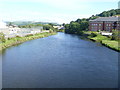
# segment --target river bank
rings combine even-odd
[[[118,42],[120,41],[115,40],[111,40],[111,38],[106,36],[104,36],[100,34],[98,33],[100,32],[98,32],[84,31],[82,34],[82,36],[95,42],[99,42],[103,45],[109,48],[119,52],[120,50],[119,43]]]
[[[0,43],[0,51],[1,51],[6,48],[12,46],[22,43],[26,41],[27,41],[40,38],[47,37],[51,35],[55,35],[57,33],[55,32],[43,32],[45,33],[40,33],[33,35],[31,34],[24,37],[17,36],[13,38],[9,38],[6,40],[5,41],[5,42]]]

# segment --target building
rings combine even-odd
[[[61,29],[65,29],[65,27],[63,26],[52,26],[55,28],[60,30]]]
[[[8,25],[5,23],[1,21],[0,24],[0,33],[3,33],[5,36],[5,38],[10,38],[18,36],[22,36],[21,37],[31,34],[34,34],[41,33],[43,29],[43,28],[44,27],[40,26],[29,28],[20,28],[16,25]]]
[[[10,25],[12,26],[8,26],[9,30],[9,34],[15,34],[19,32],[20,31],[22,30],[16,25]]]
[[[119,30],[120,28],[120,18],[119,20],[120,17],[115,16],[117,17],[113,16],[115,17],[100,17],[96,19],[92,20],[89,21],[89,30],[92,31],[96,31],[100,30],[103,31],[107,31],[111,32],[113,30]]]

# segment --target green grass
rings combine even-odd
[[[98,32],[92,31],[83,31],[84,34],[89,34],[90,36],[91,33],[98,34]]]
[[[108,47],[114,50],[119,51],[120,51],[120,50],[119,43],[118,45],[119,40],[111,40],[111,38],[109,37],[104,36],[100,34],[99,33],[99,32],[85,31],[83,33],[88,35],[87,38],[93,41],[99,42],[107,47]],[[94,35],[95,36],[92,35],[93,33]]]
[[[120,47],[119,46],[118,41],[108,40],[102,40],[102,42],[101,43],[106,46],[115,50],[120,51]]]
[[[63,29],[59,30],[56,31],[58,32],[65,32],[65,30]]]
[[[41,33],[33,35],[28,36],[30,35],[23,37],[17,37],[11,38],[2,43],[0,43],[0,52],[3,48],[4,49],[8,47],[16,45],[24,42],[27,41],[40,38],[46,37],[51,35],[55,35],[57,33],[55,32],[50,33],[48,32],[44,32],[46,33]]]
[[[95,36],[97,37],[93,37],[91,38],[90,36],[90,40],[91,39],[95,41],[98,41],[99,42],[103,40],[111,40],[105,36],[99,35]]]

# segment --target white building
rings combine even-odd
[[[20,32],[20,28],[16,26],[17,27],[14,27],[10,26],[9,29],[9,34],[15,34],[19,32]]]
[[[61,29],[65,29],[64,26],[52,26],[55,28],[60,30]]]
[[[27,28],[20,28],[16,25],[7,26],[6,23],[2,22],[0,22],[0,32],[4,33],[6,38],[10,37],[21,36],[22,37],[30,34],[34,34],[41,33],[43,29],[43,27]]]

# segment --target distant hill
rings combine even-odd
[[[7,24],[10,24],[11,22],[11,24],[20,26],[25,25],[34,24],[34,25],[38,24],[42,24],[43,25],[51,23],[52,22],[40,22],[28,21],[16,21],[12,22],[6,21]],[[53,23],[51,24],[58,25],[57,23]]]
[[[108,17],[118,15],[120,15],[120,9],[114,9],[107,11],[103,11],[102,13],[98,14],[95,15],[97,16],[104,17]]]
[[[116,16],[120,16],[120,9],[110,9],[112,10],[104,11],[102,13],[94,15],[93,15],[87,20],[92,20],[97,18],[100,17],[107,17]]]

